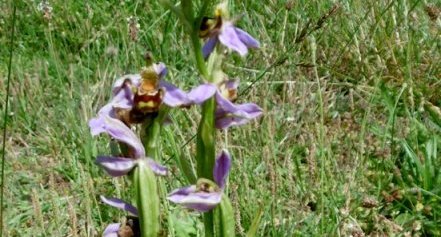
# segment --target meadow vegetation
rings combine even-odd
[[[228,192],[234,204],[237,236],[246,236],[251,226],[257,226],[256,236],[441,236],[441,27],[440,4],[425,0],[341,1],[305,1],[244,0],[230,2],[234,15],[244,14],[237,24],[261,42],[261,49],[252,51],[246,59],[234,54],[225,65],[241,83],[238,101],[254,101],[266,111],[262,117],[238,129],[229,129],[226,138],[217,145],[228,148],[234,160]],[[151,51],[157,60],[166,63],[169,70],[167,80],[188,89],[198,81],[196,69],[189,66],[193,58],[189,41],[176,17],[155,1],[48,1],[50,8],[39,1],[26,0],[0,2],[0,95],[2,112],[5,107],[8,50],[13,2],[18,8],[7,127],[4,219],[3,228],[5,236],[100,236],[106,224],[124,219],[124,214],[102,204],[98,195],[127,197],[125,179],[110,179],[94,163],[96,155],[108,153],[107,138],[92,139],[87,123],[110,98],[110,88],[115,79],[127,73],[138,73],[142,65],[144,52]],[[162,163],[172,170],[166,179],[165,194],[188,183],[179,172],[177,157],[184,156],[192,163],[195,146],[194,137],[199,119],[194,107],[185,111],[173,111],[171,124],[162,130]],[[201,236],[202,224],[196,213],[164,201],[161,207],[170,217],[161,222],[171,236]]]

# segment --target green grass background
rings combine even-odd
[[[237,236],[245,236],[255,221],[258,236],[441,236],[441,152],[441,33],[440,2],[426,0],[352,1],[304,0],[292,1],[256,0],[230,1],[232,15],[244,14],[238,24],[261,42],[261,50],[253,50],[245,59],[234,55],[227,60],[224,69],[230,76],[241,80],[239,102],[253,101],[265,109],[265,115],[248,125],[231,129],[219,135],[219,148],[224,147],[231,152],[234,160],[228,192],[234,204]],[[99,194],[129,199],[128,185],[121,179],[110,179],[94,163],[95,155],[109,153],[108,137],[92,138],[86,122],[110,99],[110,88],[116,78],[126,73],[137,73],[142,65],[142,53],[152,51],[156,59],[167,64],[169,71],[167,80],[187,89],[197,84],[198,79],[189,41],[176,17],[154,1],[69,1],[51,0],[52,11],[50,19],[38,8],[39,1],[14,1],[17,7],[17,20],[10,94],[6,147],[6,178],[3,232],[8,236],[100,236],[107,223],[122,221],[126,214],[99,203]],[[177,156],[194,161],[195,142],[186,143],[195,133],[200,116],[197,108],[172,111],[173,124],[163,130],[162,160],[172,171],[172,175],[164,179],[163,194],[188,183],[177,167]],[[162,226],[169,236],[202,236],[202,226],[198,215],[164,201]],[[11,25],[12,1],[5,1],[0,4],[0,82],[1,110],[5,108],[8,45]],[[139,18],[140,28],[135,41],[131,40],[127,18],[132,16]]]

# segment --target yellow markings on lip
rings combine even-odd
[[[138,103],[138,107],[142,109],[143,108],[154,108],[158,106],[158,103],[154,102],[156,101],[152,101],[144,102],[142,101]]]

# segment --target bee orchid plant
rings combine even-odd
[[[126,211],[132,216],[130,220],[136,220],[136,225],[132,224],[130,230],[144,237],[158,236],[160,229],[160,199],[163,198],[158,191],[158,179],[168,174],[168,169],[160,164],[159,139],[161,128],[167,119],[170,109],[194,106],[202,106],[202,114],[198,129],[196,143],[197,180],[195,184],[190,184],[172,191],[166,198],[171,202],[202,213],[206,237],[234,236],[234,215],[227,191],[227,178],[232,165],[232,157],[224,148],[216,158],[216,130],[245,124],[261,115],[263,110],[254,103],[235,104],[239,80],[231,80],[221,68],[225,50],[245,56],[250,48],[259,48],[259,42],[246,32],[235,26],[236,19],[229,19],[227,3],[221,3],[215,8],[213,17],[206,17],[206,11],[211,8],[210,1],[203,1],[197,15],[194,2],[190,0],[182,0],[178,7],[165,0],[160,0],[162,4],[176,14],[188,31],[195,57],[195,66],[199,71],[200,85],[187,92],[166,81],[167,69],[163,62],[154,62],[151,55],[146,54],[146,64],[138,74],[130,74],[123,76],[113,83],[111,101],[100,109],[96,117],[89,121],[91,135],[107,134],[120,145],[119,154],[97,156],[96,163],[100,166],[113,178],[129,176],[134,192],[131,203],[116,198],[100,197],[103,203]],[[104,230],[103,237],[120,236],[122,232],[127,230],[127,226],[119,223],[112,223]],[[140,134],[134,131],[137,126]]]

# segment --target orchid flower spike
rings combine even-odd
[[[217,157],[213,171],[213,177],[215,182],[205,179],[199,179],[195,185],[188,186],[183,188],[177,189],[168,195],[168,200],[169,200],[175,203],[183,205],[187,208],[203,212],[209,211],[216,207],[221,201],[227,178],[231,168],[231,159],[229,153],[224,149],[221,154]]]
[[[160,165],[153,160],[146,157],[144,146],[140,140],[133,131],[122,122],[120,120],[112,118],[108,116],[103,116],[101,120],[90,120],[89,125],[91,129],[95,134],[106,133],[119,142],[126,144],[129,149],[129,157],[99,156],[96,161],[99,165],[103,167],[108,174],[114,177],[121,176],[127,174],[136,166],[138,162],[147,162],[147,163],[155,174],[163,176],[167,174],[167,168]]]
[[[250,35],[246,32],[239,28],[235,26],[233,20],[228,20],[228,14],[225,4],[219,4],[215,11],[215,19],[204,18],[202,24],[200,28],[200,36],[203,38],[208,38],[202,50],[203,52],[204,58],[209,58],[208,57],[214,49],[218,42],[219,42],[228,48],[238,53],[242,56],[245,56],[248,52],[249,48],[260,48],[260,43]]]

